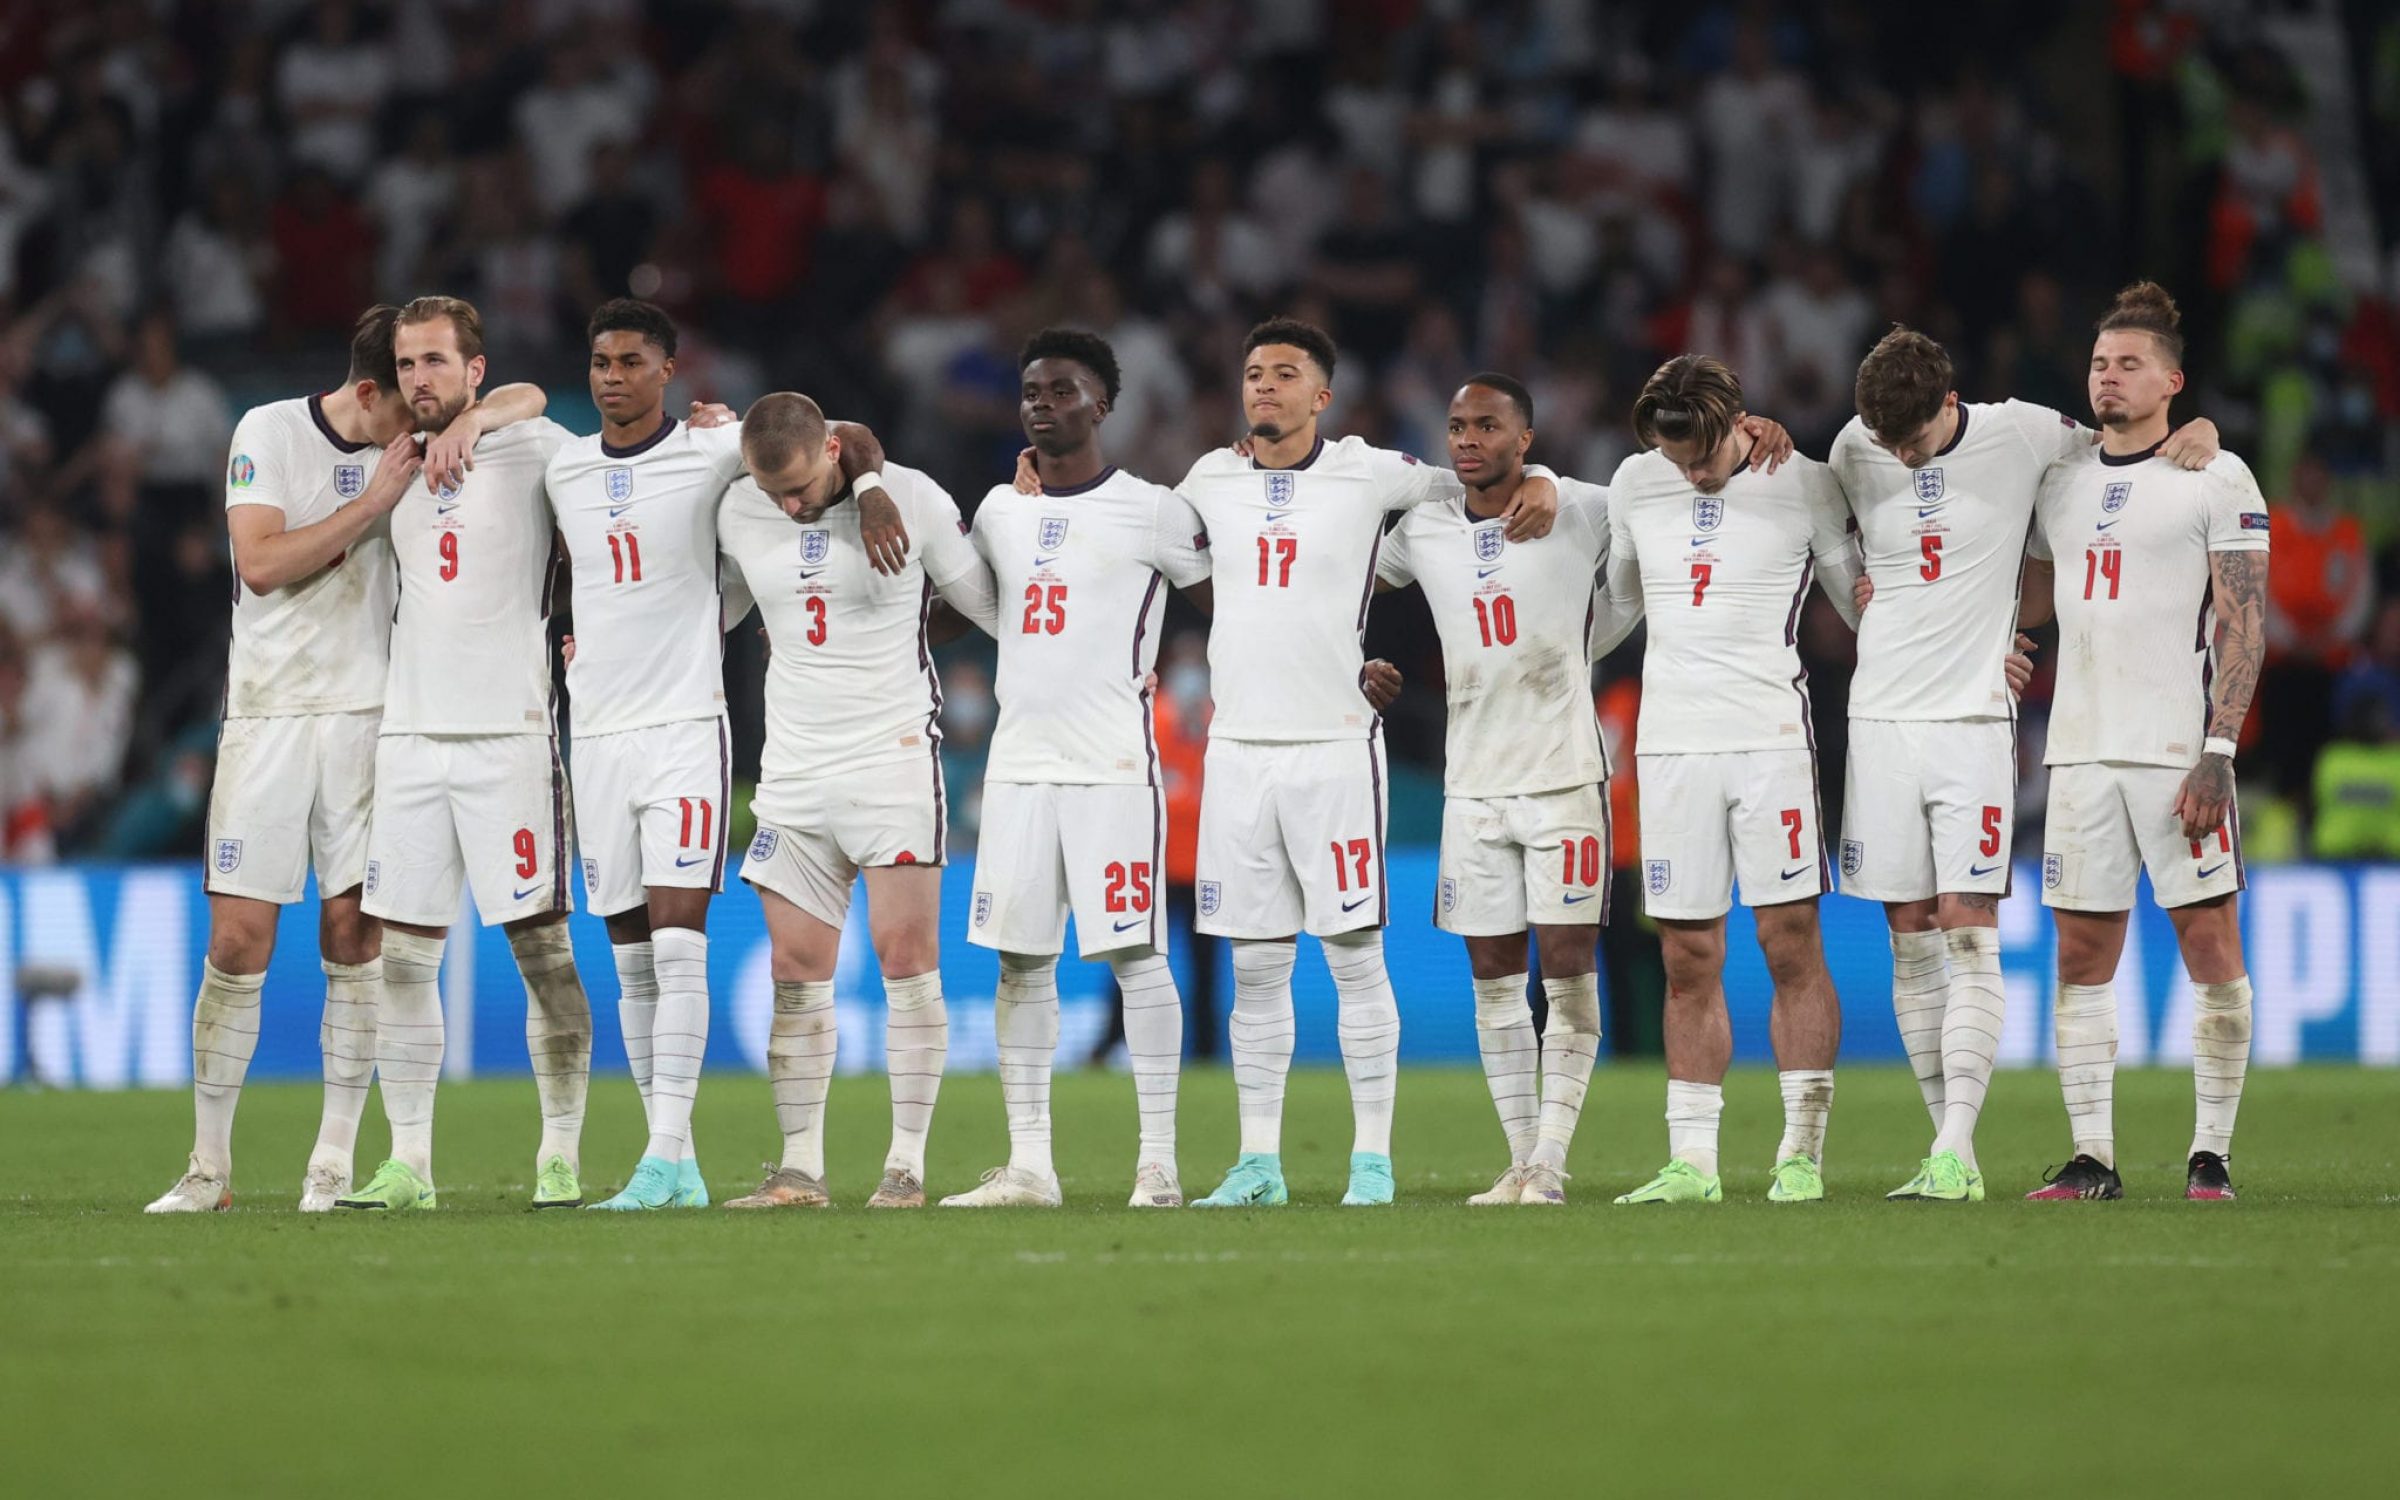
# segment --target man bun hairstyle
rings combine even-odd
[[[1026,340],[1017,357],[1020,372],[1043,359],[1063,359],[1082,365],[1100,382],[1107,402],[1113,407],[1120,391],[1120,369],[1113,349],[1105,339],[1087,331],[1057,327],[1039,330]]]
[[[394,320],[394,327],[419,325],[446,318],[452,323],[461,358],[471,360],[484,354],[483,327],[477,307],[464,299],[443,295],[430,295],[416,298],[399,308]]]
[[[1664,362],[1644,385],[1634,405],[1632,417],[1635,434],[1647,446],[1655,448],[1665,441],[1696,442],[1703,454],[1713,452],[1727,438],[1744,407],[1740,380],[1726,364],[1707,355],[1683,354]]]
[[[381,391],[398,392],[394,346],[394,328],[400,309],[390,304],[375,304],[362,313],[355,323],[350,342],[349,366],[346,383],[353,385],[362,380],[373,380]]]
[[[1274,317],[1257,324],[1248,333],[1243,348],[1244,358],[1262,346],[1283,345],[1299,348],[1317,364],[1326,383],[1330,385],[1336,366],[1336,354],[1334,342],[1324,330],[1301,320],[1287,317]]]
[[[2172,296],[2155,281],[2143,280],[2127,286],[2118,293],[2110,309],[2098,322],[2095,332],[2138,331],[2151,334],[2172,364],[2181,367],[2185,344],[2180,329],[2180,312]]]
[[[1895,324],[1860,362],[1853,391],[1857,411],[1870,433],[1886,443],[1900,443],[1920,432],[1939,413],[1955,385],[1955,371],[1945,348],[1922,332]]]
[[[615,298],[601,304],[592,314],[587,325],[587,344],[606,332],[631,331],[659,348],[667,359],[675,358],[678,345],[678,330],[670,316],[654,303],[634,298]]]
[[[753,473],[782,471],[800,454],[821,451],[826,435],[826,420],[818,404],[809,397],[795,392],[778,392],[760,397],[744,416],[740,441],[745,461]]]
[[[1468,377],[1462,385],[1483,387],[1508,397],[1529,429],[1534,424],[1534,408],[1531,394],[1522,382],[1511,376],[1496,372],[1479,372]]]

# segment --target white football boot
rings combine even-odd
[[[229,1209],[232,1199],[227,1176],[215,1174],[205,1168],[199,1158],[193,1156],[188,1159],[187,1171],[169,1191],[146,1206],[144,1212],[154,1214],[211,1212]]]
[[[1489,1190],[1471,1196],[1466,1200],[1469,1205],[1478,1206],[1516,1205],[1523,1201],[1521,1194],[1533,1169],[1527,1163],[1514,1163],[1500,1175]]]
[[[1175,1166],[1147,1161],[1139,1166],[1129,1206],[1136,1208],[1170,1208],[1183,1206],[1184,1201]]]
[[[1007,1165],[986,1171],[977,1188],[940,1199],[941,1207],[1032,1207],[1057,1208],[1063,1203],[1060,1186],[1055,1174],[1039,1176]]]

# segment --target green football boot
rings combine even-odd
[[[1900,1188],[1887,1195],[1887,1199],[1950,1202],[1983,1201],[1985,1197],[1984,1181],[1979,1171],[1968,1167],[1956,1151],[1940,1151],[1925,1159],[1917,1175]]]
[[[1820,1170],[1816,1162],[1805,1155],[1788,1157],[1776,1164],[1766,1200],[1775,1203],[1813,1202],[1825,1199],[1825,1189]]]
[[[695,1157],[684,1157],[678,1165],[677,1185],[674,1206],[681,1208],[707,1208],[711,1200]]]
[[[531,1205],[536,1210],[577,1206],[583,1202],[583,1197],[576,1171],[563,1155],[555,1153],[541,1161]]]
[[[432,1210],[438,1205],[434,1186],[405,1164],[397,1160],[385,1160],[365,1186],[336,1200],[336,1207],[351,1209],[401,1211]]]
[[[1378,1206],[1391,1204],[1394,1199],[1395,1188],[1392,1164],[1388,1155],[1355,1151],[1351,1156],[1349,1185],[1341,1203],[1346,1206]]]
[[[587,1210],[627,1212],[657,1210],[675,1206],[679,1189],[679,1164],[659,1157],[644,1155],[631,1178],[620,1192],[605,1201],[587,1206]]]
[[[1219,1188],[1190,1205],[1196,1208],[1217,1208],[1286,1205],[1289,1198],[1278,1154],[1245,1152],[1241,1154]]]
[[[1650,1182],[1614,1200],[1618,1204],[1685,1203],[1713,1203],[1722,1201],[1721,1181],[1717,1175],[1704,1175],[1689,1163],[1679,1159],[1672,1159]]]

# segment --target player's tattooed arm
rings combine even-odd
[[[2055,616],[2054,588],[2056,567],[2053,561],[2028,557],[2023,564],[2018,621],[2021,630],[2030,630],[2049,623]]]
[[[429,435],[424,446],[423,476],[429,492],[437,494],[462,483],[466,473],[474,468],[473,449],[480,438],[498,429],[541,416],[546,411],[547,395],[538,385],[516,383],[495,389],[462,412],[443,432]]]
[[[2207,468],[2220,452],[2220,431],[2212,420],[2202,417],[2187,423],[2173,431],[2160,450],[2160,456],[2182,469],[2195,471]]]
[[[1771,474],[1795,453],[1796,447],[1787,429],[1779,422],[1752,414],[1744,416],[1736,427],[1752,442],[1747,466]]]
[[[906,565],[910,539],[895,502],[887,491],[878,485],[856,494],[862,539],[874,570],[887,575],[898,575]],[[838,444],[837,461],[845,484],[853,484],[862,477],[880,472],[886,457],[878,439],[866,426],[846,421],[830,421],[827,430]]]
[[[2214,608],[2218,616],[2207,737],[2236,741],[2246,720],[2259,677],[2265,651],[2264,608],[2268,555],[2265,551],[2215,551],[2210,554]],[[2222,754],[2203,754],[2185,779],[2175,804],[2187,839],[2198,839],[2222,826],[2233,802],[2235,782],[2232,758]]]

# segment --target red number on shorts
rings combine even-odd
[[[1473,602],[1485,647],[1513,644],[1517,636],[1516,614],[1512,598],[1505,593],[1490,597],[1487,609],[1487,600],[1479,595]]]
[[[1987,804],[1982,811],[1983,838],[1978,846],[1979,853],[1987,857],[1995,855],[1999,852],[2002,839],[2003,808]]]
[[[1053,635],[1061,633],[1065,623],[1065,606],[1068,590],[1065,584],[1044,585],[1033,582],[1027,586],[1025,593],[1026,604],[1022,633],[1030,634],[1046,632]]]
[[[455,581],[459,571],[459,544],[457,532],[445,530],[439,534],[438,549],[441,564],[438,575],[442,581]]]
[[[2230,853],[2231,849],[2228,825],[2220,824],[2216,831],[2219,853]],[[2204,857],[2204,840],[2191,842],[2191,856],[2196,860]]]
[[[1291,571],[1297,554],[1298,546],[1296,537],[1282,536],[1270,537],[1262,534],[1258,537],[1259,559],[1258,586],[1289,587]],[[1271,579],[1271,562],[1279,563]]]
[[[608,541],[615,569],[614,582],[621,584],[629,581],[640,582],[642,576],[637,534],[629,532],[608,534]]]
[[[1791,858],[1803,858],[1801,843],[1804,827],[1803,813],[1797,808],[1784,810],[1781,814],[1781,821],[1789,837]]]
[[[2112,600],[2118,598],[2121,579],[2122,549],[2112,547],[2107,549],[2086,549],[2087,573],[2083,598],[2088,601],[2095,598],[2096,585],[2103,580],[2107,585],[2106,598]]]
[[[1941,554],[1943,542],[1942,536],[1929,534],[1921,537],[1921,554],[1923,559],[1920,569],[1920,576],[1927,581],[1937,580],[1942,574]]]
[[[713,805],[708,799],[679,798],[681,821],[679,844],[685,848],[695,847],[695,807],[697,810],[697,847],[712,847]]]
[[[1572,837],[1562,841],[1562,884],[1592,887],[1598,884],[1601,872],[1601,853],[1599,840],[1593,836],[1586,836],[1578,840]],[[1580,880],[1577,874],[1580,863]]]
[[[1346,847],[1342,841],[1332,841],[1330,845],[1334,859],[1338,892],[1346,893],[1351,887],[1350,873],[1345,864],[1345,859],[1355,866],[1357,888],[1363,891],[1370,889],[1369,863],[1372,857],[1372,842],[1364,837],[1348,840]]]
[[[528,879],[536,875],[539,868],[538,851],[534,833],[530,828],[521,828],[513,835],[513,848],[518,860],[515,871],[518,877]]]
[[[1149,862],[1111,862],[1103,870],[1108,882],[1104,892],[1104,909],[1111,913],[1127,911],[1148,912],[1152,901],[1151,868]]]
[[[1700,606],[1703,602],[1705,592],[1713,577],[1713,564],[1704,562],[1695,562],[1690,565],[1693,584],[1692,604],[1696,607]]]
[[[804,600],[804,605],[812,618],[812,624],[804,637],[811,645],[823,645],[827,638],[827,604],[822,596],[810,596]]]

